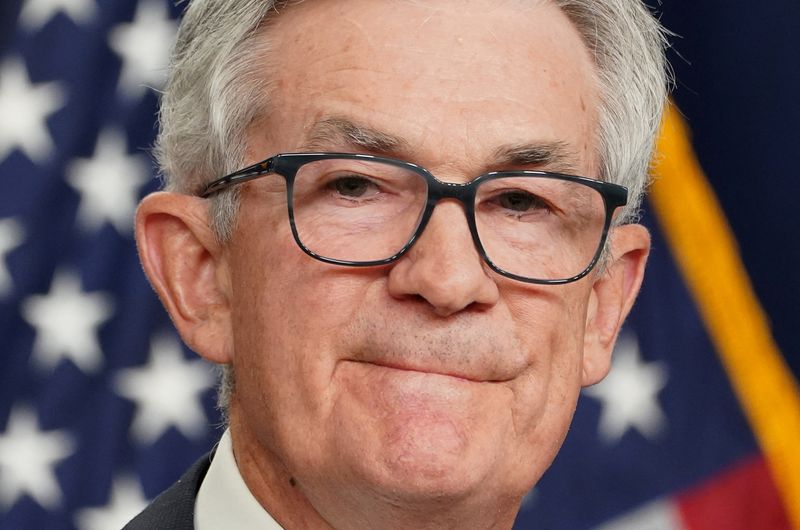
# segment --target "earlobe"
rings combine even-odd
[[[208,360],[217,363],[231,363],[229,292],[224,254],[208,223],[208,205],[203,199],[174,193],[159,192],[147,196],[139,206],[136,216],[136,237],[139,254],[146,273],[184,341],[196,352]]]
[[[583,386],[595,384],[604,378],[610,368],[612,351],[621,326],[631,309],[641,286],[644,274],[644,270],[650,248],[650,237],[648,231],[642,225],[630,224],[614,228],[611,235],[609,263],[604,271],[598,272],[590,297],[585,330],[582,381]]]

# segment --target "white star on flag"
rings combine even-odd
[[[12,410],[4,432],[0,436],[0,507],[7,511],[24,495],[28,495],[44,508],[51,509],[57,508],[62,499],[62,492],[56,478],[54,469],[55,465],[73,452],[74,442],[64,431],[54,431],[44,432],[39,429],[34,413],[25,407],[17,406]]]
[[[48,117],[63,106],[65,97],[58,83],[53,82],[36,84],[31,82],[24,66],[19,60],[9,59],[0,68],[0,115],[2,122],[0,129],[0,163],[16,148],[22,150],[33,163],[41,163],[49,156],[54,147],[46,122]]]
[[[618,442],[629,429],[635,429],[641,434],[649,439],[654,439],[666,426],[666,417],[658,402],[657,395],[665,387],[667,380],[667,369],[663,362],[642,362],[637,337],[624,333],[619,339],[613,354],[613,362],[611,370],[606,378],[598,384],[584,389],[584,393],[602,403],[602,410],[599,427],[600,436],[608,444]]]
[[[76,525],[79,530],[103,530],[121,528],[146,507],[147,501],[144,496],[139,482],[135,477],[125,475],[116,478],[113,483],[109,501],[106,506],[98,508],[87,508],[80,510],[76,513],[75,520]]]
[[[88,293],[83,292],[79,278],[74,274],[64,271],[55,273],[48,295],[33,295],[22,302],[22,315],[29,324],[36,328],[36,337],[33,349],[33,359],[42,369],[54,369],[62,359],[69,359],[84,373],[96,372],[102,364],[102,352],[96,335],[100,325],[112,315],[113,304],[109,295],[100,292]]]
[[[118,394],[136,402],[137,410],[131,429],[136,440],[143,445],[155,443],[169,428],[173,426],[189,439],[203,437],[207,431],[207,420],[200,401],[203,393],[213,386],[216,379],[209,367],[203,361],[186,359],[178,342],[172,336],[160,336],[152,341],[148,363],[145,367],[121,370],[115,380],[115,389]]]
[[[43,26],[54,16],[59,12],[63,12],[77,24],[85,24],[91,21],[96,12],[96,0],[26,0],[20,15],[20,22],[27,30],[34,30]]]
[[[645,505],[594,528],[594,530],[685,530],[687,526],[682,523],[682,518],[678,508],[666,500],[657,500]]]
[[[177,25],[170,17],[166,2],[162,0],[147,0],[140,3],[133,22],[116,26],[110,33],[110,45],[123,61],[123,70],[120,79],[121,89],[126,96],[133,98],[142,96],[148,87],[159,89],[164,84],[171,50],[177,30]]]
[[[6,296],[12,290],[12,279],[6,264],[6,258],[9,253],[20,245],[23,239],[23,231],[21,225],[13,219],[0,219],[0,297]]]
[[[81,199],[78,220],[84,228],[95,229],[99,228],[107,221],[112,224],[120,235],[130,235],[139,192],[139,188],[150,179],[147,161],[139,154],[129,155],[124,134],[120,131],[113,129],[106,129],[99,136],[93,157],[89,159],[78,159],[69,164],[67,171],[67,182],[81,194]]]

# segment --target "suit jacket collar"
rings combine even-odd
[[[203,456],[174,484],[154,499],[150,505],[126,525],[122,530],[194,530],[194,518],[195,500],[201,484],[208,470],[213,456],[213,452]]]

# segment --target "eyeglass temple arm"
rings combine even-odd
[[[200,195],[202,198],[206,198],[235,184],[242,183],[272,172],[274,166],[275,156],[265,160],[244,168],[219,179],[213,181],[204,188]]]

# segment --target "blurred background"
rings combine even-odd
[[[545,530],[763,530],[800,529],[800,359],[800,153],[800,4],[795,0],[666,0],[653,8],[674,35],[669,56],[677,78],[669,127],[665,132],[651,200],[645,206],[643,220],[653,231],[654,247],[642,294],[620,338],[610,378],[583,393],[571,432],[552,468],[526,499],[515,527]],[[0,489],[0,529],[117,529],[212,446],[222,432],[214,403],[215,372],[182,346],[141,271],[132,237],[132,215],[139,197],[158,188],[150,155],[158,96],[182,4],[175,6],[171,0],[1,0],[0,5]]]

